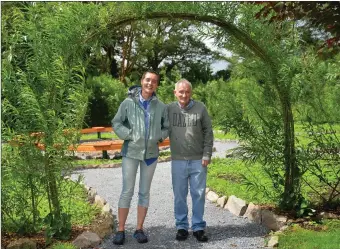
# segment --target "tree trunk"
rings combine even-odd
[[[281,101],[283,112],[284,136],[284,155],[285,175],[284,192],[281,201],[280,205],[282,209],[287,210],[295,209],[294,208],[299,201],[300,197],[300,172],[299,168],[297,164],[295,146],[294,121],[291,104],[290,98],[288,93],[285,91],[281,93]]]
[[[49,211],[53,214],[53,219],[58,220],[60,220],[61,214],[61,212],[59,198],[57,186],[57,182],[53,171],[53,163],[51,163],[50,157],[54,156],[46,152],[45,155],[45,173],[47,177],[47,181],[49,197],[50,198],[49,202],[52,203],[52,210]],[[47,152],[47,145],[45,149]]]

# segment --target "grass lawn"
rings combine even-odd
[[[264,172],[259,164],[248,165],[238,159],[230,158],[222,159],[218,158],[212,160],[212,164],[209,165],[208,171],[207,186],[220,196],[226,195],[227,196],[234,195],[246,201],[247,203],[252,202],[258,205],[266,205],[275,206],[278,195],[277,188],[274,188],[270,179]],[[294,225],[282,234],[279,235],[279,249],[286,249],[340,249],[340,220],[327,221],[323,224],[312,223],[309,227],[302,228],[298,225]],[[302,193],[308,198],[312,198],[311,189],[307,186],[303,184]],[[312,186],[322,188],[317,178],[309,177]],[[246,179],[250,180],[249,183]]]
[[[294,126],[295,136],[297,140],[297,146],[304,146],[308,145],[308,143],[312,142],[311,138],[308,136],[307,132],[304,128],[304,126],[302,123],[298,122],[296,122]],[[324,131],[331,133],[329,132],[334,131],[337,135],[339,138],[340,130],[340,124],[335,124],[331,126],[329,125],[323,125],[319,126],[321,127],[326,130]],[[317,127],[315,127],[314,128],[317,132]],[[332,136],[330,135],[325,135],[328,136]]]
[[[120,164],[122,161],[122,159],[85,159],[83,160],[76,160],[72,162],[75,168],[80,166],[86,168],[86,166],[90,167],[103,165],[106,164]],[[160,151],[160,155],[159,153],[160,159],[162,159],[166,158],[170,156],[170,151],[166,150],[164,151]]]
[[[227,133],[224,132],[218,129],[214,129],[214,139],[221,140],[238,140],[238,139],[237,135],[233,132],[232,131]]]
[[[113,132],[102,132],[101,135],[101,139],[119,139],[117,135]],[[98,139],[98,137],[97,133],[89,133],[87,134],[82,134],[80,140],[94,140]]]
[[[240,160],[229,158],[224,159],[218,158],[214,158],[208,169],[207,186],[219,195],[225,195],[227,196],[234,195],[240,198],[256,204],[269,204],[273,205],[276,198],[275,189],[271,185],[271,180],[261,170],[260,165],[257,164],[248,166]],[[245,177],[248,179],[252,179],[258,185],[262,184],[268,187],[266,191],[264,188],[262,192],[258,191],[253,187],[246,184]]]
[[[303,228],[299,226],[295,225],[289,228],[284,234],[279,237],[279,244],[278,248],[281,249],[340,249],[340,220],[329,220],[324,222],[324,224],[317,224],[313,225],[308,229]]]

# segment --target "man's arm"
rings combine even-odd
[[[161,121],[161,129],[162,137],[162,141],[159,142],[161,142],[165,140],[169,135],[169,122],[168,113],[168,109],[167,105],[166,105],[163,111]]]
[[[203,152],[202,164],[203,166],[207,166],[209,163],[211,159],[212,155],[213,143],[214,139],[212,125],[211,119],[209,115],[205,106],[204,107],[202,115],[202,130],[204,143]]]

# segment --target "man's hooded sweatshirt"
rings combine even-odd
[[[171,153],[172,160],[202,160],[200,159],[210,160],[212,155],[213,139],[213,133],[211,121],[206,108],[204,104],[197,101],[191,100],[187,107],[181,108],[178,102],[174,102],[168,105],[169,126],[170,124],[169,133]]]

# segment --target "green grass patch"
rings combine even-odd
[[[72,181],[64,181],[60,186],[59,190],[58,188],[59,194],[60,205],[62,208],[62,212],[70,215],[72,225],[89,225],[98,214],[100,214],[101,210],[95,206],[90,204],[87,200],[87,192],[82,185]],[[3,231],[10,232],[18,232],[18,227],[22,222],[19,217],[30,217],[32,214],[32,209],[25,209],[23,210],[17,209],[21,211],[20,216],[14,214],[10,217],[6,215],[7,216],[2,216],[2,227]],[[47,196],[41,195],[38,202],[37,209],[40,217],[43,218],[47,216],[50,212]],[[39,227],[43,228],[44,226],[43,220],[41,218],[36,225],[37,229]],[[29,196],[25,196],[26,200],[27,201],[21,200],[21,203],[30,203]],[[12,201],[11,199],[6,201]]]
[[[209,166],[208,171],[207,186],[220,196],[225,195],[227,196],[234,195],[246,201],[247,203],[252,202],[259,205],[269,205],[276,206],[278,199],[278,191],[274,188],[271,180],[268,175],[264,172],[261,165],[256,163],[252,165],[247,164],[240,159],[230,158],[221,159],[216,157]],[[303,227],[296,225],[291,226],[289,229],[279,236],[279,249],[339,249],[340,241],[340,220],[328,220],[321,224],[311,222]],[[302,185],[302,193],[306,199],[315,204],[317,201],[317,197],[307,185]],[[308,181],[313,187],[318,189],[320,192],[325,191],[325,186],[320,185],[319,178],[306,174]],[[253,185],[247,185],[247,179],[249,179]]]
[[[224,131],[216,129],[214,129],[214,139],[223,140],[238,140],[238,138],[236,134],[232,131],[231,131],[227,133],[224,132]]]
[[[61,204],[63,208],[64,206],[65,211],[71,215],[71,223],[75,225],[88,225],[92,222],[93,218],[100,214],[101,210],[97,207],[95,205],[91,205],[87,200],[88,197],[87,192],[82,185],[80,185],[72,181],[67,181],[62,191],[62,195]],[[69,197],[72,196],[72,198]]]
[[[101,139],[119,139],[117,135],[113,132],[102,132],[101,135]],[[86,134],[82,134],[80,139],[83,140],[94,140],[98,139],[98,137],[97,133],[90,133]]]
[[[296,122],[294,126],[295,137],[296,137],[298,146],[306,146],[313,141],[312,140],[308,135],[307,132],[303,127],[305,126],[300,122]],[[333,132],[334,130],[339,138],[340,135],[340,124],[334,124],[330,126],[329,124],[325,124],[323,125],[319,125],[329,132],[332,127]],[[326,134],[326,138],[328,136],[332,136],[334,135],[328,134]],[[315,125],[315,129],[317,128]]]
[[[220,195],[225,195],[227,196],[234,195],[249,202],[252,202],[258,204],[273,204],[276,197],[275,189],[271,185],[271,181],[267,175],[262,170],[259,164],[255,164],[251,166],[247,165],[240,160],[234,159],[229,159],[214,158],[208,169],[207,186]],[[252,179],[256,184],[266,186],[267,190],[260,192],[247,184],[245,177],[248,179]]]
[[[51,245],[53,246],[47,247],[50,249],[75,249],[78,248],[71,243],[65,242],[67,243],[58,242],[58,243]]]
[[[279,197],[279,191],[283,192],[283,186],[274,187],[271,179],[264,171],[263,167],[258,163],[250,164],[246,163],[239,159],[233,158],[214,158],[208,169],[207,186],[220,195],[225,195],[227,196],[234,195],[249,202],[252,202],[258,204],[273,204],[278,203]],[[322,200],[315,190],[327,197],[329,194],[330,189],[325,183],[321,182],[318,177],[308,172],[302,177],[307,181],[302,182],[301,192],[305,199],[315,206],[318,206]],[[332,180],[336,179],[328,178]]]
[[[279,249],[293,249],[297,248],[300,249],[339,249],[340,241],[340,220],[329,220],[321,224],[311,224],[308,229],[300,227],[299,225],[294,225],[282,234],[279,238]]]
[[[98,166],[106,164],[118,164],[122,162],[122,159],[86,159],[82,160],[75,160],[71,163],[75,166],[73,167],[79,167],[94,166]],[[160,158],[166,158],[170,156],[171,154],[172,153],[168,150],[164,150],[166,151],[160,151],[160,155],[159,153]]]
[[[121,163],[122,160],[120,159],[86,159],[82,160],[76,160],[71,163],[76,167],[77,166],[85,166],[83,167],[97,165],[108,164],[117,163]]]

